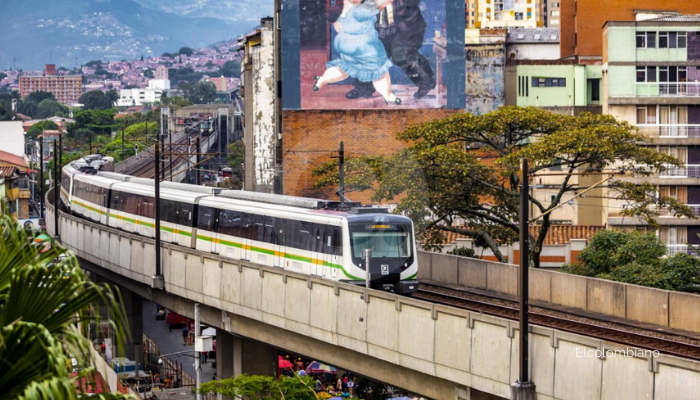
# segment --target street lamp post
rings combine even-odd
[[[44,173],[43,169],[44,151],[44,133],[42,130],[42,134],[40,137],[40,151],[39,158],[40,180],[40,204],[39,215],[40,219],[44,217]]]

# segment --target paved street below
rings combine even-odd
[[[183,345],[182,332],[181,327],[177,328],[173,328],[171,333],[165,320],[156,320],[155,316],[157,312],[156,304],[145,299],[143,302],[143,332],[156,343],[162,354],[168,354],[187,351],[187,353],[167,356],[170,360],[182,363],[183,371],[195,378],[194,357],[194,345]],[[207,382],[213,380],[216,370],[213,366],[213,360],[208,360],[208,362],[202,364],[201,377],[201,382]]]

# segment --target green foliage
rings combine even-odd
[[[94,68],[101,67],[102,63],[102,61],[100,60],[92,60],[83,65],[89,68]]]
[[[497,245],[511,243],[518,239],[520,158],[528,157],[531,175],[553,167],[564,172],[561,183],[551,202],[543,202],[531,195],[529,200],[540,217],[539,232],[530,238],[531,265],[537,266],[544,239],[551,224],[549,212],[574,195],[592,187],[578,179],[572,179],[574,174],[589,173],[595,177],[611,179],[600,186],[609,188],[609,196],[629,203],[624,215],[639,217],[653,225],[658,208],[670,210],[673,215],[696,218],[688,207],[670,198],[660,198],[650,191],[614,179],[613,172],[622,170],[640,176],[647,176],[683,163],[679,160],[639,144],[648,143],[649,139],[637,133],[631,125],[608,116],[585,113],[575,116],[558,115],[540,109],[508,106],[481,116],[460,113],[447,118],[409,127],[397,137],[408,144],[406,148],[375,163],[380,170],[369,168],[353,170],[348,159],[348,175],[363,174],[348,181],[360,183],[355,189],[377,188],[372,199],[376,201],[402,199],[396,211],[407,214],[414,222],[427,247],[440,247],[445,237],[440,231],[451,231],[470,236],[491,249],[500,260],[505,261]],[[337,181],[337,172],[323,165],[315,171],[321,185],[331,185]],[[454,220],[466,221],[455,227]]]
[[[603,273],[608,273],[616,267],[636,262],[643,264],[654,264],[666,253],[666,247],[653,235],[636,232],[630,232],[611,230],[604,230],[594,235],[588,244],[578,256],[579,261],[583,263],[591,276]]]
[[[177,54],[179,55],[183,55],[183,54],[189,57],[190,56],[194,53],[194,50],[192,48],[188,47],[181,47],[178,52]]]
[[[240,77],[241,71],[241,65],[239,60],[229,60],[222,65],[219,71],[219,74],[225,77]]]
[[[6,73],[0,72],[0,81],[4,79],[8,76]]]
[[[46,99],[41,101],[38,105],[37,110],[35,117],[40,119],[49,118],[55,116],[59,114],[67,115],[69,112],[68,107],[61,104],[55,100],[50,99]]]
[[[474,250],[470,248],[464,247],[457,247],[452,250],[445,252],[448,254],[471,258],[479,258]]]
[[[195,104],[208,104],[213,102],[216,98],[216,86],[211,82],[205,81],[202,81],[191,84],[181,84],[180,88],[183,92],[185,99]]]
[[[116,334],[115,343],[121,343],[125,336],[126,318],[118,293],[108,286],[94,284],[84,275],[75,256],[52,241],[49,249],[43,252],[43,246],[36,246],[24,230],[17,230],[12,220],[7,216],[1,216],[0,221],[0,277],[0,371],[0,399],[77,399],[86,396],[78,392],[65,366],[70,354],[78,359],[79,364],[89,365],[91,342],[81,334],[78,325],[87,332],[89,325],[99,323],[100,318],[94,307],[98,305],[106,307],[113,319],[112,327]],[[106,394],[95,397],[106,399],[126,398],[117,394]],[[94,369],[89,368],[81,373],[84,377]]]
[[[57,130],[59,127],[55,122],[47,120],[41,121],[31,126],[27,132],[27,137],[33,140],[37,139],[39,135],[41,135],[43,130]]]
[[[243,175],[244,153],[243,142],[240,140],[229,144],[227,151],[227,158],[232,171],[232,175],[230,184],[231,188],[240,189],[242,186]]]
[[[148,122],[139,122],[129,126],[124,129],[124,142],[122,142],[121,128],[114,140],[106,144],[101,150],[103,154],[114,157],[115,162],[120,162],[136,154],[134,147],[136,145],[142,150],[151,146],[153,141],[150,139],[158,136],[160,129],[158,123]],[[121,150],[123,146],[124,151]]]
[[[590,242],[579,255],[577,263],[563,267],[564,272],[580,275],[588,276],[668,290],[684,290],[700,282],[700,259],[684,253],[678,253],[671,257],[666,257],[666,246],[653,235],[636,232],[614,231],[602,231],[594,235]]]
[[[202,78],[204,74],[200,72],[196,72],[190,67],[183,67],[185,68],[173,69],[169,69],[169,79],[174,86],[179,86],[182,82],[189,83],[193,83],[198,82]]]
[[[175,109],[184,107],[192,105],[192,103],[181,96],[169,97],[164,94],[161,98],[161,104],[165,106],[169,106]]]
[[[105,93],[100,90],[95,90],[83,94],[79,99],[79,103],[84,105],[83,110],[105,110],[113,108],[116,101],[119,97],[115,90],[111,90]]]
[[[222,394],[224,397],[233,398],[240,396],[247,399],[274,400],[292,399],[297,400],[316,400],[316,396],[312,388],[312,378],[307,376],[301,376],[289,377],[283,376],[279,379],[269,376],[249,375],[244,374],[233,378],[207,382],[200,385],[199,394],[206,394],[211,393]]]

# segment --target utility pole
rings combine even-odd
[[[172,131],[168,129],[169,139],[169,149],[170,149],[169,153],[170,173],[170,180],[172,183],[173,179],[173,152],[172,135]]]
[[[201,153],[200,144],[200,140],[199,136],[197,137],[196,138],[196,164],[195,168],[196,176],[196,185],[200,185],[200,167],[201,169],[200,160]]]
[[[123,126],[121,130],[122,152],[122,157],[126,157],[124,155],[125,150],[124,137],[124,128]]]
[[[339,188],[336,193],[338,196],[341,203],[345,203],[350,201],[345,197],[345,181],[344,183],[345,173],[344,168],[345,160],[344,143],[342,140],[339,144],[338,156],[331,156],[331,158],[338,158],[339,162]]]
[[[44,131],[42,131],[42,135],[40,137],[40,151],[39,158],[40,180],[40,204],[39,217],[44,219],[44,173],[43,169],[44,153]]]
[[[196,389],[198,390],[200,386],[201,382],[201,354],[199,351],[195,351],[195,360],[196,382]],[[195,336],[195,343],[199,337],[201,332],[200,327],[200,307],[199,303],[195,303]],[[202,400],[201,394],[197,392],[196,396],[196,400]]]
[[[59,176],[60,178],[59,169],[58,146],[57,140],[54,140],[53,144],[54,152],[54,217],[54,235],[56,239],[60,237],[59,231],[59,200],[60,195]]]
[[[161,243],[160,220],[160,178],[159,174],[160,156],[160,151],[159,144],[157,141],[154,146],[154,156],[155,165],[154,183],[155,197],[154,201],[155,233],[155,274],[152,278],[152,288],[164,289],[164,280],[161,269]]]
[[[519,314],[519,378],[511,387],[512,400],[536,400],[536,386],[529,378],[529,347],[528,343],[529,335],[528,306],[529,288],[529,199],[529,167],[527,158],[521,158],[521,164],[520,187],[520,235],[519,239],[520,253],[520,264],[518,276],[518,283],[519,289],[518,294],[520,307]]]

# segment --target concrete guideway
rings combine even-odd
[[[321,360],[435,399],[482,398],[469,388],[509,399],[511,386],[518,374],[518,323],[409,298],[333,282],[170,245],[162,245],[166,292],[150,289],[151,277],[154,273],[154,241],[62,214],[60,224],[62,242],[80,257],[94,264],[92,268],[118,283],[178,312],[191,308],[192,302],[203,303],[202,320],[227,332]],[[639,354],[627,357],[627,348],[611,343],[546,328],[532,327],[530,334],[532,379],[537,385],[538,399],[695,399],[700,389],[700,363],[665,355]],[[50,206],[47,219],[49,231],[53,231],[53,210]]]

